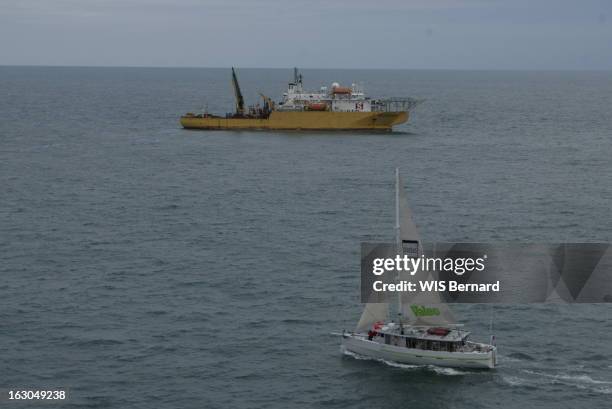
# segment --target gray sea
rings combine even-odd
[[[476,340],[488,340],[491,315],[500,355],[500,367],[492,372],[398,365],[343,355],[333,331],[353,328],[360,315],[359,290],[360,242],[393,240],[394,167],[400,166],[417,224],[426,241],[498,241],[583,242],[612,240],[612,72],[401,71],[397,70],[303,70],[305,84],[314,88],[333,82],[362,82],[371,96],[409,96],[427,99],[414,112],[410,122],[389,133],[222,132],[181,130],[179,114],[189,111],[229,112],[233,105],[229,69],[82,68],[0,67],[0,389],[65,388],[70,396],[64,403],[0,402],[1,407],[146,408],[605,408],[612,398],[612,307],[608,305],[457,305],[456,311]],[[289,70],[241,69],[238,74],[246,99],[253,104],[259,91],[278,97],[293,73]]]

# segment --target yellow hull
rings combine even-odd
[[[406,122],[408,118],[408,112],[341,112],[319,111],[273,111],[267,119],[244,118],[230,118],[183,116],[180,121],[182,126],[189,129],[260,129],[283,130],[391,130],[393,126]]]

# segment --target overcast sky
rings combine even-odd
[[[373,68],[498,69],[612,69],[612,0],[506,0],[235,0],[0,0],[0,65],[169,66],[242,67]]]

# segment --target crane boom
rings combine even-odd
[[[244,115],[244,99],[239,86],[238,81],[234,67],[232,67],[232,82],[234,90],[236,102],[235,101],[236,107],[236,114],[241,116]]]
[[[273,100],[269,97],[260,92],[259,94],[262,98],[264,102],[264,110],[267,114],[268,113],[272,111],[275,110],[275,104]]]

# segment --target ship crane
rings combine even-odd
[[[235,70],[232,66],[232,83],[234,90],[235,96],[236,102],[235,100],[236,108],[236,116],[244,116],[244,99],[239,86],[238,81]]]
[[[264,111],[267,115],[268,114],[275,109],[275,102],[269,97],[260,92],[259,94],[264,102]]]

